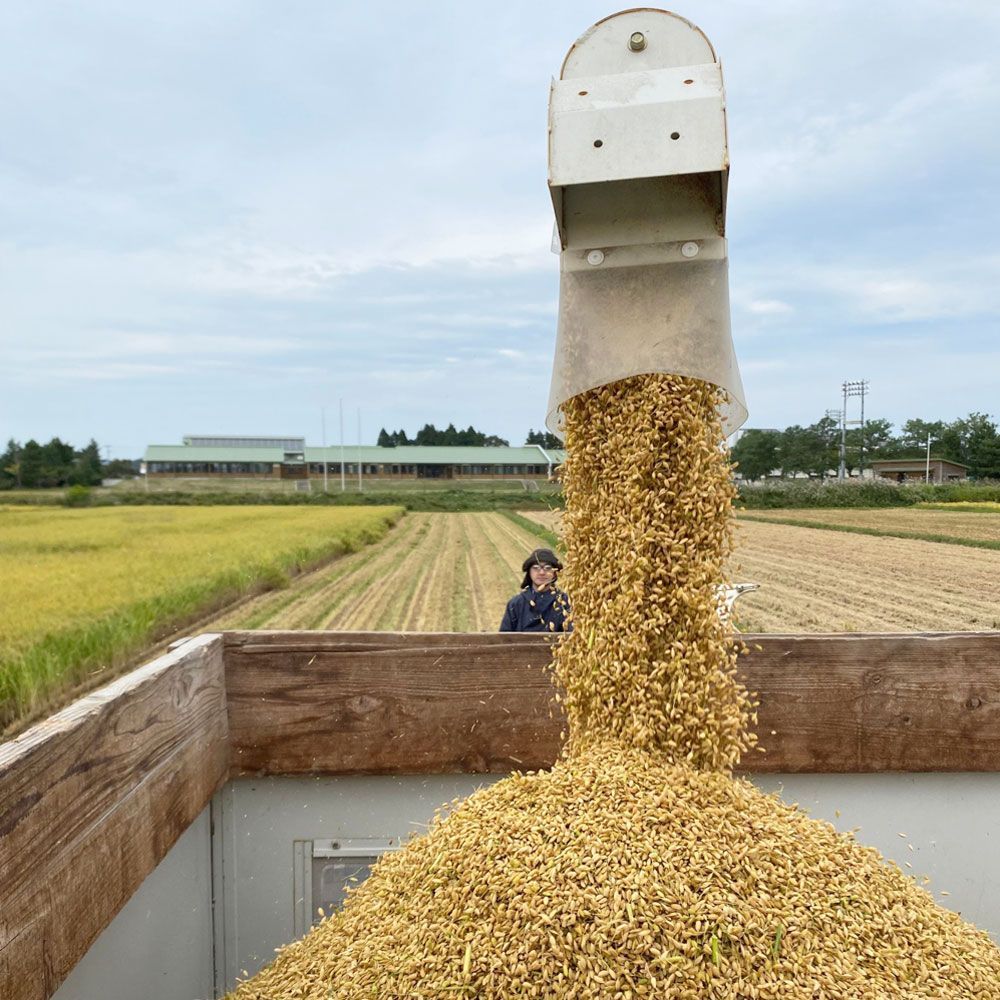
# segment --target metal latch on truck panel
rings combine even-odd
[[[645,8],[622,12],[597,23],[573,44],[551,89],[549,111],[549,184],[556,220],[554,247],[560,251],[560,299],[557,344],[547,416],[547,426],[558,433],[560,405],[576,394],[631,375],[662,372],[691,376],[720,385],[727,394],[726,429],[733,432],[746,418],[744,395],[731,337],[725,221],[729,163],[722,72],[710,42],[695,25],[666,11]]]
[[[374,865],[383,854],[400,850],[399,838],[342,838],[337,840],[326,839],[296,840],[293,845],[293,857],[294,927],[296,936],[301,937],[320,919],[318,912],[321,908],[327,916],[342,906],[349,888],[366,879]]]

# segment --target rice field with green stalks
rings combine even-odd
[[[292,575],[380,540],[403,515],[402,507],[165,507],[70,509],[0,507],[0,729],[7,729],[59,704],[71,691],[106,680],[119,667],[174,630],[252,594],[286,588]]]

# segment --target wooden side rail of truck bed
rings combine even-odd
[[[236,632],[199,637],[91,694],[0,747],[0,991],[5,1000],[46,1000],[229,776],[294,775],[494,773],[549,767],[559,750],[564,721],[552,695],[549,638],[525,635],[301,632]],[[1000,770],[1000,632],[943,634],[749,635],[741,668],[745,683],[758,694],[760,746],[744,763],[747,773],[835,773]]]

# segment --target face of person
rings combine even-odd
[[[534,590],[541,590],[553,583],[556,578],[556,571],[554,567],[546,564],[534,564],[529,569],[530,577]]]

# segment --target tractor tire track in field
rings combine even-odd
[[[497,513],[409,513],[382,541],[296,580],[286,590],[268,594],[211,622],[212,628],[312,628],[387,631],[496,631],[507,602],[520,585],[522,559],[541,542],[537,537]]]
[[[422,520],[417,526],[415,537],[410,541],[404,556],[398,551],[389,550],[377,562],[373,562],[362,575],[351,581],[347,588],[332,588],[330,609],[315,621],[313,628],[369,630],[382,612],[384,599],[393,592],[393,586],[398,580],[402,571],[409,571],[411,567],[419,564],[420,555],[428,541],[428,537],[434,534],[436,526],[433,522]],[[351,626],[343,624],[349,619]]]
[[[398,589],[399,582],[406,580],[416,571],[421,572],[420,554],[426,546],[434,544],[439,528],[432,520],[418,528],[419,536],[409,548],[405,555],[391,551],[361,579],[349,582],[348,599],[336,601],[336,609],[316,623],[315,628],[349,628],[365,631],[373,629],[376,621],[384,612],[386,604],[391,602]]]

